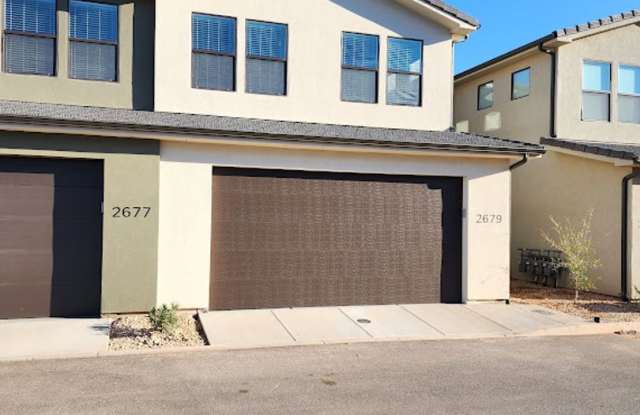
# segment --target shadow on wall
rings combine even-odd
[[[441,42],[450,40],[451,36],[445,29],[439,30],[439,26],[435,22],[433,26],[425,26],[424,20],[408,9],[404,8],[394,7],[388,1],[374,0],[363,1],[355,0],[329,0],[346,10],[363,17],[398,34],[398,36],[412,38],[422,38],[425,45],[436,44]],[[396,13],[390,13],[394,9]],[[349,27],[344,29],[348,31]]]

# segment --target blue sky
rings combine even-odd
[[[482,26],[478,32],[472,34],[470,39],[456,47],[456,73],[469,68],[558,29],[640,7],[640,0],[451,0],[447,2],[480,20]]]

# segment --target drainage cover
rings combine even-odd
[[[371,322],[370,320],[366,319],[362,318],[364,319],[358,319],[357,322],[361,324],[370,324]]]

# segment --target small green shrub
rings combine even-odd
[[[149,313],[148,317],[154,329],[166,333],[172,333],[176,329],[178,322],[178,317],[177,312],[178,308],[178,304],[172,304],[169,306],[164,304],[159,307],[154,307]]]

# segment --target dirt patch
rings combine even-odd
[[[519,283],[512,284],[511,297],[513,303],[536,305],[545,307],[591,320],[596,317],[600,317],[602,322],[640,322],[640,303],[627,303],[615,297],[591,293],[580,293],[578,303],[574,302],[574,291],[569,289],[544,287],[533,284]]]
[[[207,344],[201,327],[196,315],[191,312],[180,312],[178,315],[178,322],[177,327],[173,333],[164,333],[154,330],[147,315],[125,315],[109,316],[114,320],[111,326],[109,349],[113,351],[119,351],[153,349],[158,349],[176,347],[184,347],[203,346]]]

